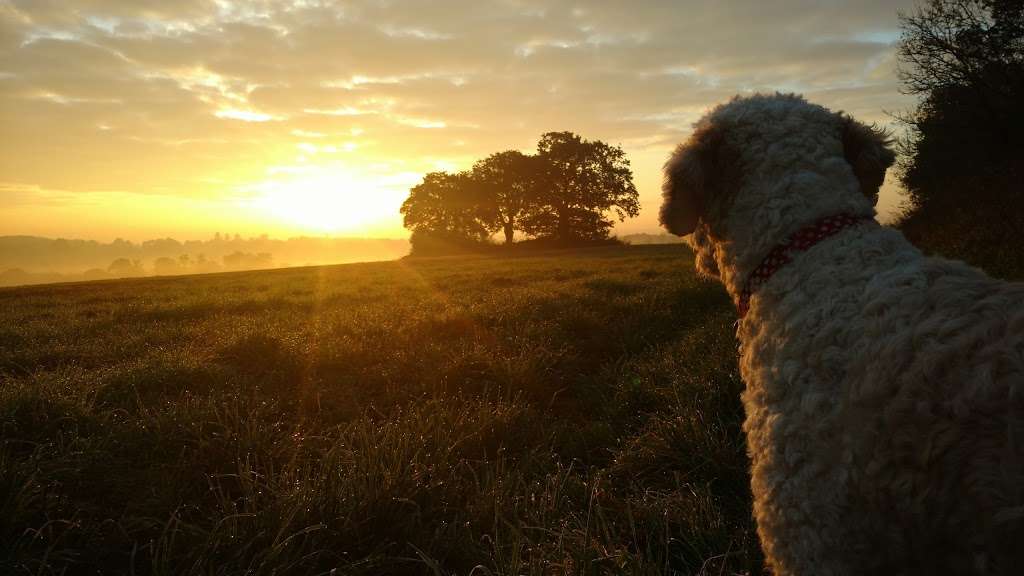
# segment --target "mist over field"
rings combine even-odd
[[[133,242],[120,239],[107,243],[89,240],[53,239],[28,236],[0,236],[0,286],[12,286],[160,275],[182,275],[286,267],[392,260],[409,254],[410,246],[407,239],[303,237],[282,240],[265,237],[243,238],[238,235],[218,235],[208,240],[180,241],[170,238]],[[670,235],[641,233],[623,236],[621,240],[629,244],[666,244],[681,243],[681,239]]]
[[[386,239],[303,237],[282,240],[265,237],[243,238],[238,235],[218,235],[208,240],[180,241],[170,238],[133,242],[120,239],[108,243],[86,240],[52,239],[27,236],[0,236],[0,286],[6,286],[156,275],[174,275],[396,259],[408,253],[410,244],[404,239]]]

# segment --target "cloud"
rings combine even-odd
[[[532,149],[541,132],[567,129],[627,147],[645,204],[656,201],[661,159],[704,110],[735,93],[770,90],[801,91],[816,100],[872,121],[887,122],[885,111],[899,111],[913,104],[897,90],[893,42],[898,33],[896,10],[910,8],[912,0],[855,2],[742,1],[708,3],[669,1],[576,3],[560,0],[331,1],[125,0],[8,0],[0,5],[0,176],[17,185],[77,192],[108,190],[183,196],[228,195],[266,175],[269,166],[308,163],[326,155],[364,164],[386,161],[409,173],[439,165],[461,166],[499,149]],[[317,134],[316,152],[296,146]],[[0,191],[4,203],[23,197]],[[646,213],[642,225],[653,228],[654,217]]]

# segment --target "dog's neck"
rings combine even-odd
[[[799,230],[823,218],[839,214],[848,214],[855,217],[873,217],[875,213],[872,200],[860,193],[855,178],[827,178],[820,174],[807,172],[798,172],[761,181],[774,181],[774,186],[754,187],[741,191],[725,219],[716,225],[701,223],[689,241],[697,254],[697,270],[720,279],[734,302],[739,301],[747,280],[770,252]]]

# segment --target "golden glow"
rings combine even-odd
[[[667,155],[708,107],[739,92],[794,90],[865,121],[888,122],[881,110],[909,109],[914,98],[898,94],[892,39],[897,12],[884,2],[869,9],[857,3],[830,3],[829,16],[794,23],[790,9],[765,11],[758,30],[788,30],[783,37],[736,33],[736,8],[724,2],[702,11],[700,23],[660,4],[593,3],[577,10],[546,10],[546,2],[489,2],[487,23],[477,19],[476,3],[457,1],[444,10],[422,2],[389,8],[378,2],[160,2],[6,2],[0,1],[0,233],[95,239],[208,238],[217,233],[280,237],[326,233],[348,236],[407,237],[398,208],[427,171],[461,171],[489,154],[504,150],[533,151],[542,132],[566,130],[623,147],[629,156],[642,206],[641,216],[616,226],[616,233],[657,232],[661,167]],[[900,199],[889,183],[881,193],[880,210],[894,213]],[[700,46],[721,45],[722,52],[710,60]],[[762,51],[767,40],[777,49]]]
[[[250,110],[244,110],[227,108],[217,111],[214,115],[220,118],[240,120],[250,122],[264,122],[275,119],[272,115]]]
[[[393,222],[407,189],[390,186],[386,181],[358,175],[344,167],[335,166],[327,168],[301,168],[298,173],[282,179],[272,179],[257,184],[249,188],[256,194],[251,198],[240,201],[242,205],[263,218],[282,221],[302,231],[321,233],[367,233]]]

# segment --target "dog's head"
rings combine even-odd
[[[692,136],[674,151],[664,167],[663,200],[660,215],[661,224],[671,233],[681,236],[694,233],[691,242],[697,249],[716,236],[725,234],[727,215],[739,196],[752,189],[749,179],[760,178],[755,187],[771,185],[770,180],[788,170],[803,170],[807,173],[832,173],[838,181],[845,179],[874,205],[886,171],[895,159],[886,134],[880,130],[808,102],[799,96],[776,94],[737,98],[716,108],[695,124]],[[713,263],[708,261],[704,272],[714,275]]]

